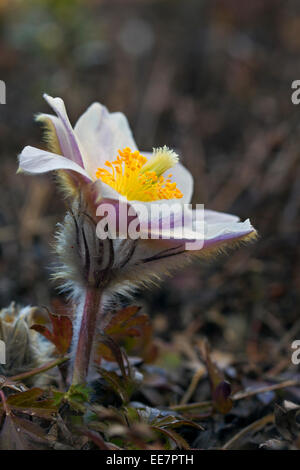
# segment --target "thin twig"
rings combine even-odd
[[[189,386],[187,389],[180,402],[180,405],[184,405],[187,404],[190,399],[195,391],[200,379],[203,377],[205,371],[204,370],[204,369],[199,368],[193,376]]]
[[[65,356],[67,357],[60,358],[53,361],[49,362],[44,365],[40,367],[27,372],[26,372],[10,377],[9,378],[10,381],[18,382],[36,375],[47,371],[55,367],[60,365],[69,360],[69,356]]]
[[[273,423],[274,421],[274,415],[275,414],[271,413],[256,421],[252,423],[240,431],[231,438],[222,448],[223,450],[227,450],[232,448],[234,444],[235,444],[242,438],[247,434],[252,431],[257,431],[263,428],[266,424]]]
[[[232,398],[233,401],[237,401],[246,398],[259,394],[282,389],[285,388],[299,385],[300,381],[296,379],[292,379],[280,383],[271,385],[248,391],[239,392],[235,394]],[[209,408],[213,405],[212,401],[203,401],[205,402],[191,403],[193,404],[177,405],[171,406],[170,409],[177,411],[189,411]]]
[[[284,388],[295,386],[299,385],[300,383],[299,379],[291,379],[277,384],[271,385],[248,391],[240,392],[236,393],[232,399],[235,401],[255,395],[277,390]]]
[[[187,411],[191,411],[197,409],[195,410],[206,409],[212,407],[212,401],[208,400],[209,401],[206,401],[194,403],[182,405],[174,405],[170,407],[171,410],[176,411],[183,411],[181,412]]]

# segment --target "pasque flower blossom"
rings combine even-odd
[[[136,285],[156,279],[189,261],[196,256],[205,256],[244,241],[255,239],[256,233],[249,220],[242,222],[237,216],[210,210],[204,210],[204,231],[200,235],[202,241],[200,249],[190,251],[185,248],[186,236],[189,240],[200,239],[191,208],[183,208],[189,214],[185,221],[185,237],[180,230],[183,222],[181,207],[190,203],[193,192],[193,179],[191,174],[179,161],[178,155],[166,146],[154,149],[152,153],[138,151],[126,118],[122,113],[111,113],[100,103],[93,103],[72,128],[62,99],[45,95],[46,100],[57,115],[41,114],[36,119],[45,126],[48,145],[48,151],[29,146],[25,147],[19,157],[19,171],[34,174],[57,171],[63,187],[72,200],[72,210],[67,214],[57,233],[57,249],[61,262],[61,268],[56,274],[72,291],[83,314],[78,315],[78,327],[77,350],[81,340],[80,331],[94,328],[97,322],[84,316],[87,309],[92,310],[91,306],[104,301],[99,296],[99,292],[128,291]],[[97,207],[109,202],[116,207],[122,203],[134,209],[142,202],[150,212],[152,204],[165,204],[177,208],[172,217],[173,238],[168,237],[165,232],[164,221],[161,216],[150,225],[141,223],[141,231],[146,230],[148,237],[133,240],[123,234],[115,239],[99,239],[96,234],[96,226],[99,219],[96,214]],[[86,377],[81,368],[77,381],[82,381]]]

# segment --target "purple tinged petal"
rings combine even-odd
[[[57,116],[60,121],[61,125],[61,129],[64,129],[64,138],[61,131],[60,133],[61,139],[63,136],[63,143],[64,149],[62,149],[64,156],[72,160],[83,168],[84,168],[83,158],[79,142],[74,132],[68,117],[64,103],[62,99],[58,97],[54,98],[44,93],[44,98],[57,115]]]
[[[49,151],[62,155],[72,160],[72,147],[70,142],[69,135],[66,130],[61,120],[57,117],[53,115],[41,113],[37,115],[36,120],[38,122],[45,126],[46,130],[46,135],[45,135],[48,146]],[[54,136],[52,136],[53,130],[59,146],[59,148],[54,150],[53,145]],[[47,122],[50,121],[54,128],[54,130],[50,129],[50,127]]]
[[[19,157],[19,171],[23,171],[28,173],[33,174],[45,173],[50,171],[62,169],[65,170],[72,170],[84,176],[90,181],[90,178],[86,171],[80,166],[76,163],[69,159],[63,156],[57,155],[53,153],[29,146],[26,146],[23,150]]]
[[[148,238],[158,239],[170,247],[177,243],[185,244],[187,251],[203,252],[210,249],[217,248],[222,248],[236,241],[238,241],[248,237],[253,238],[257,235],[249,220],[242,222],[226,222],[214,224],[209,224],[204,218],[204,232],[197,230],[192,226],[192,218],[187,220],[187,224],[183,229],[179,224],[174,226],[174,229],[172,233],[172,238],[170,238],[170,229],[166,228],[163,226],[157,226],[153,229],[146,226],[142,226],[142,232],[147,234]]]
[[[255,237],[256,233],[255,229],[251,226],[249,221],[242,222],[236,223],[236,227],[234,229],[226,228],[222,230],[217,234],[206,239],[204,241],[203,249],[212,247],[217,246],[226,246],[226,244],[234,241],[238,241],[238,240],[251,235],[251,234]]]
[[[209,210],[205,209],[204,217],[206,222],[211,223],[209,224],[220,223],[233,222],[237,222],[241,219],[238,216],[222,212],[215,211],[213,210]]]

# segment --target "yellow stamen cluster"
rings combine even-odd
[[[129,200],[135,200],[148,202],[157,200],[166,199],[182,198],[182,193],[177,187],[176,183],[171,181],[171,173],[166,179],[162,174],[175,165],[178,161],[178,156],[166,147],[155,149],[152,156],[149,160],[137,151],[132,152],[130,148],[126,148],[118,151],[119,154],[114,162],[105,161],[105,165],[110,169],[103,168],[99,168],[96,173],[96,177],[99,178]]]

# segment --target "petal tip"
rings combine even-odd
[[[49,99],[51,99],[52,98],[53,99],[50,95],[46,93],[43,93],[43,97],[48,104]]]
[[[53,107],[56,103],[56,107],[58,104],[63,105],[64,105],[64,101],[59,97],[53,97],[46,93],[45,94],[44,92],[43,97],[50,107]]]

